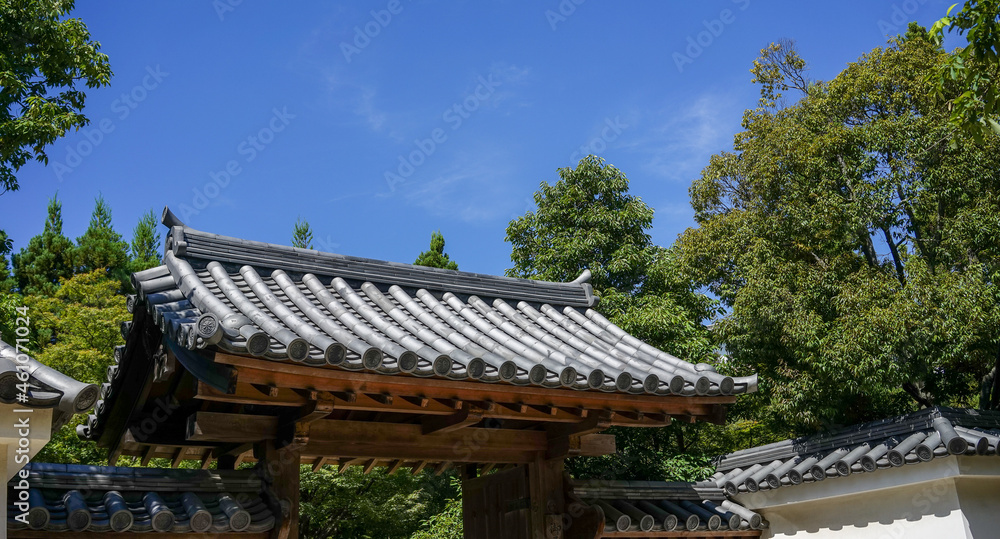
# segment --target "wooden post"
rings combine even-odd
[[[563,539],[563,519],[565,515],[566,508],[564,496],[564,463],[563,459],[545,460],[540,456],[532,463],[528,464],[529,486],[531,501],[531,539]]]
[[[269,535],[269,539],[299,539],[298,528],[299,501],[300,485],[300,446],[293,445],[277,450],[273,441],[267,441],[255,446],[255,453],[258,459],[260,470],[264,477],[270,495],[274,496],[271,505],[276,505],[281,515],[281,524],[273,529]]]

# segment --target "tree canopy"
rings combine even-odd
[[[47,164],[46,147],[70,130],[84,127],[90,122],[82,112],[86,96],[81,87],[94,88],[108,85],[112,73],[106,55],[100,52],[100,43],[92,40],[86,26],[80,19],[67,18],[74,6],[73,0],[1,0],[0,6],[0,85],[0,193],[16,190],[19,184],[14,174],[31,158]]]
[[[735,136],[734,151],[716,154],[689,190],[698,225],[681,235],[677,247],[683,270],[722,301],[729,313],[716,324],[716,333],[729,354],[728,368],[761,375],[761,417],[802,432],[879,418],[934,404],[976,406],[979,384],[998,359],[1000,312],[996,283],[1000,246],[1000,175],[1000,145],[995,135],[984,140],[984,145],[951,145],[946,111],[935,104],[926,75],[951,60],[921,28],[868,53],[829,82],[809,82],[802,74],[806,65],[787,43],[768,46],[752,70],[761,89],[761,105],[743,115],[743,131]],[[778,105],[788,90],[796,91],[797,103],[783,107]]]
[[[579,276],[584,269],[592,271],[592,285],[600,292],[612,288],[624,293],[631,293],[641,286],[645,268],[654,254],[648,230],[652,224],[653,210],[639,198],[628,193],[629,181],[623,173],[600,158],[592,155],[582,159],[575,168],[558,169],[560,179],[554,184],[543,182],[533,198],[538,208],[510,222],[506,231],[506,239],[512,246],[511,258],[515,266],[507,270],[508,276],[558,281],[570,281]]]
[[[953,31],[967,38],[967,46],[960,48],[927,77],[933,82],[933,93],[941,100],[947,102],[951,112],[949,118],[951,125],[981,142],[984,136],[990,133],[1000,134],[1000,109],[997,102],[1000,95],[997,88],[1000,72],[1000,0],[967,0],[961,10],[952,16],[952,11],[958,4],[952,5],[946,16],[935,23],[931,28],[930,35],[938,44],[942,44],[945,31]]]
[[[129,258],[128,245],[114,229],[112,222],[112,212],[102,196],[97,197],[88,228],[83,235],[77,239],[77,247],[75,251],[74,262],[76,273],[86,273],[100,269],[104,270],[108,276],[122,283],[122,290],[127,290],[129,286]]]
[[[430,249],[421,253],[413,264],[424,266],[454,270],[458,270],[458,266],[456,262],[451,260],[449,256],[444,253],[445,239],[439,230],[432,233],[430,244]]]
[[[313,233],[310,224],[306,221],[298,219],[295,224],[293,229],[292,244],[293,247],[308,249],[313,249]]]
[[[61,279],[68,279],[74,274],[74,246],[72,241],[63,234],[62,205],[56,195],[48,202],[47,215],[42,234],[31,238],[27,246],[13,257],[14,272],[18,288],[22,294],[41,295],[50,296],[54,295]]]
[[[133,230],[131,245],[131,261],[129,265],[129,271],[133,273],[158,266],[161,262],[160,253],[160,234],[157,229],[158,224],[154,212],[150,210],[140,218]]]

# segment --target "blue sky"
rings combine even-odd
[[[693,220],[686,190],[713,154],[730,149],[744,109],[755,106],[758,94],[748,70],[762,47],[779,38],[795,39],[814,79],[830,79],[863,53],[883,44],[911,19],[930,26],[954,0],[883,0],[824,2],[744,0],[599,2],[595,0],[483,1],[378,0],[363,2],[266,3],[228,0],[153,3],[79,0],[74,15],[83,19],[110,59],[114,75],[110,87],[87,92],[90,126],[52,145],[48,167],[33,162],[20,170],[21,191],[0,196],[0,224],[20,248],[43,227],[46,200],[57,191],[63,202],[65,233],[73,239],[83,233],[98,192],[112,205],[116,227],[127,239],[141,213],[167,205],[193,228],[257,240],[287,244],[297,217],[312,223],[320,250],[409,263],[428,246],[431,232],[440,228],[447,241],[447,251],[463,270],[499,274],[511,265],[504,233],[508,221],[534,207],[531,196],[541,182],[556,182],[558,168],[572,166],[587,152],[602,156],[629,176],[632,192],[655,209],[653,241],[668,246]]]

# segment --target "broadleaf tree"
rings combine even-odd
[[[931,27],[930,36],[939,44],[943,42],[945,31],[952,32],[965,36],[967,43],[953,54],[934,71],[928,74],[928,79],[932,81],[933,94],[948,105],[950,112],[948,120],[953,127],[981,142],[988,133],[1000,134],[1000,91],[998,85],[1000,74],[1000,0],[967,0],[963,8],[953,15],[952,11],[958,4],[952,5],[947,14]]]
[[[1000,298],[996,285],[1000,260],[1000,145],[996,136],[985,137],[983,145],[952,145],[946,112],[933,101],[927,76],[951,60],[919,27],[864,55],[829,82],[800,83],[805,65],[788,43],[767,47],[752,70],[761,89],[760,105],[744,113],[743,131],[735,136],[734,151],[715,155],[689,190],[698,226],[687,230],[675,245],[683,271],[721,300],[728,313],[714,327],[728,354],[727,367],[740,374],[758,372],[762,382],[751,415],[778,429],[804,433],[885,417],[928,405],[989,406],[978,397],[985,377],[1000,359]],[[779,106],[788,91],[795,92],[793,105]]]
[[[107,56],[100,52],[100,43],[92,40],[85,24],[80,19],[68,17],[74,6],[73,0],[1,0],[0,5],[0,32],[4,37],[0,46],[0,128],[0,193],[16,190],[19,185],[14,173],[30,159],[48,163],[46,148],[70,130],[86,126],[90,122],[83,112],[86,95],[82,88],[96,88],[108,85],[112,74]]]
[[[600,298],[596,308],[616,324],[661,349],[691,362],[717,363],[717,355],[705,323],[719,310],[716,302],[699,291],[680,273],[675,251],[653,245],[649,232],[655,211],[630,192],[626,174],[595,156],[587,156],[574,168],[561,168],[556,184],[543,183],[534,196],[537,208],[510,222],[506,238],[512,245],[513,266],[507,275],[557,281],[571,281],[588,268],[592,273],[592,283]],[[576,477],[664,480],[700,479],[711,473],[707,451],[716,449],[705,444],[712,436],[702,436],[703,427],[677,424],[661,429],[611,429],[618,439],[617,454],[602,457],[572,458],[566,467]]]

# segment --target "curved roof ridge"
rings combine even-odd
[[[376,283],[389,283],[416,288],[457,293],[487,295],[502,298],[589,308],[596,304],[588,269],[571,282],[555,282],[444,269],[353,256],[243,239],[196,230],[186,225],[165,206],[162,221],[170,230],[164,243],[165,252],[173,252],[174,256],[303,273],[334,276]]]

